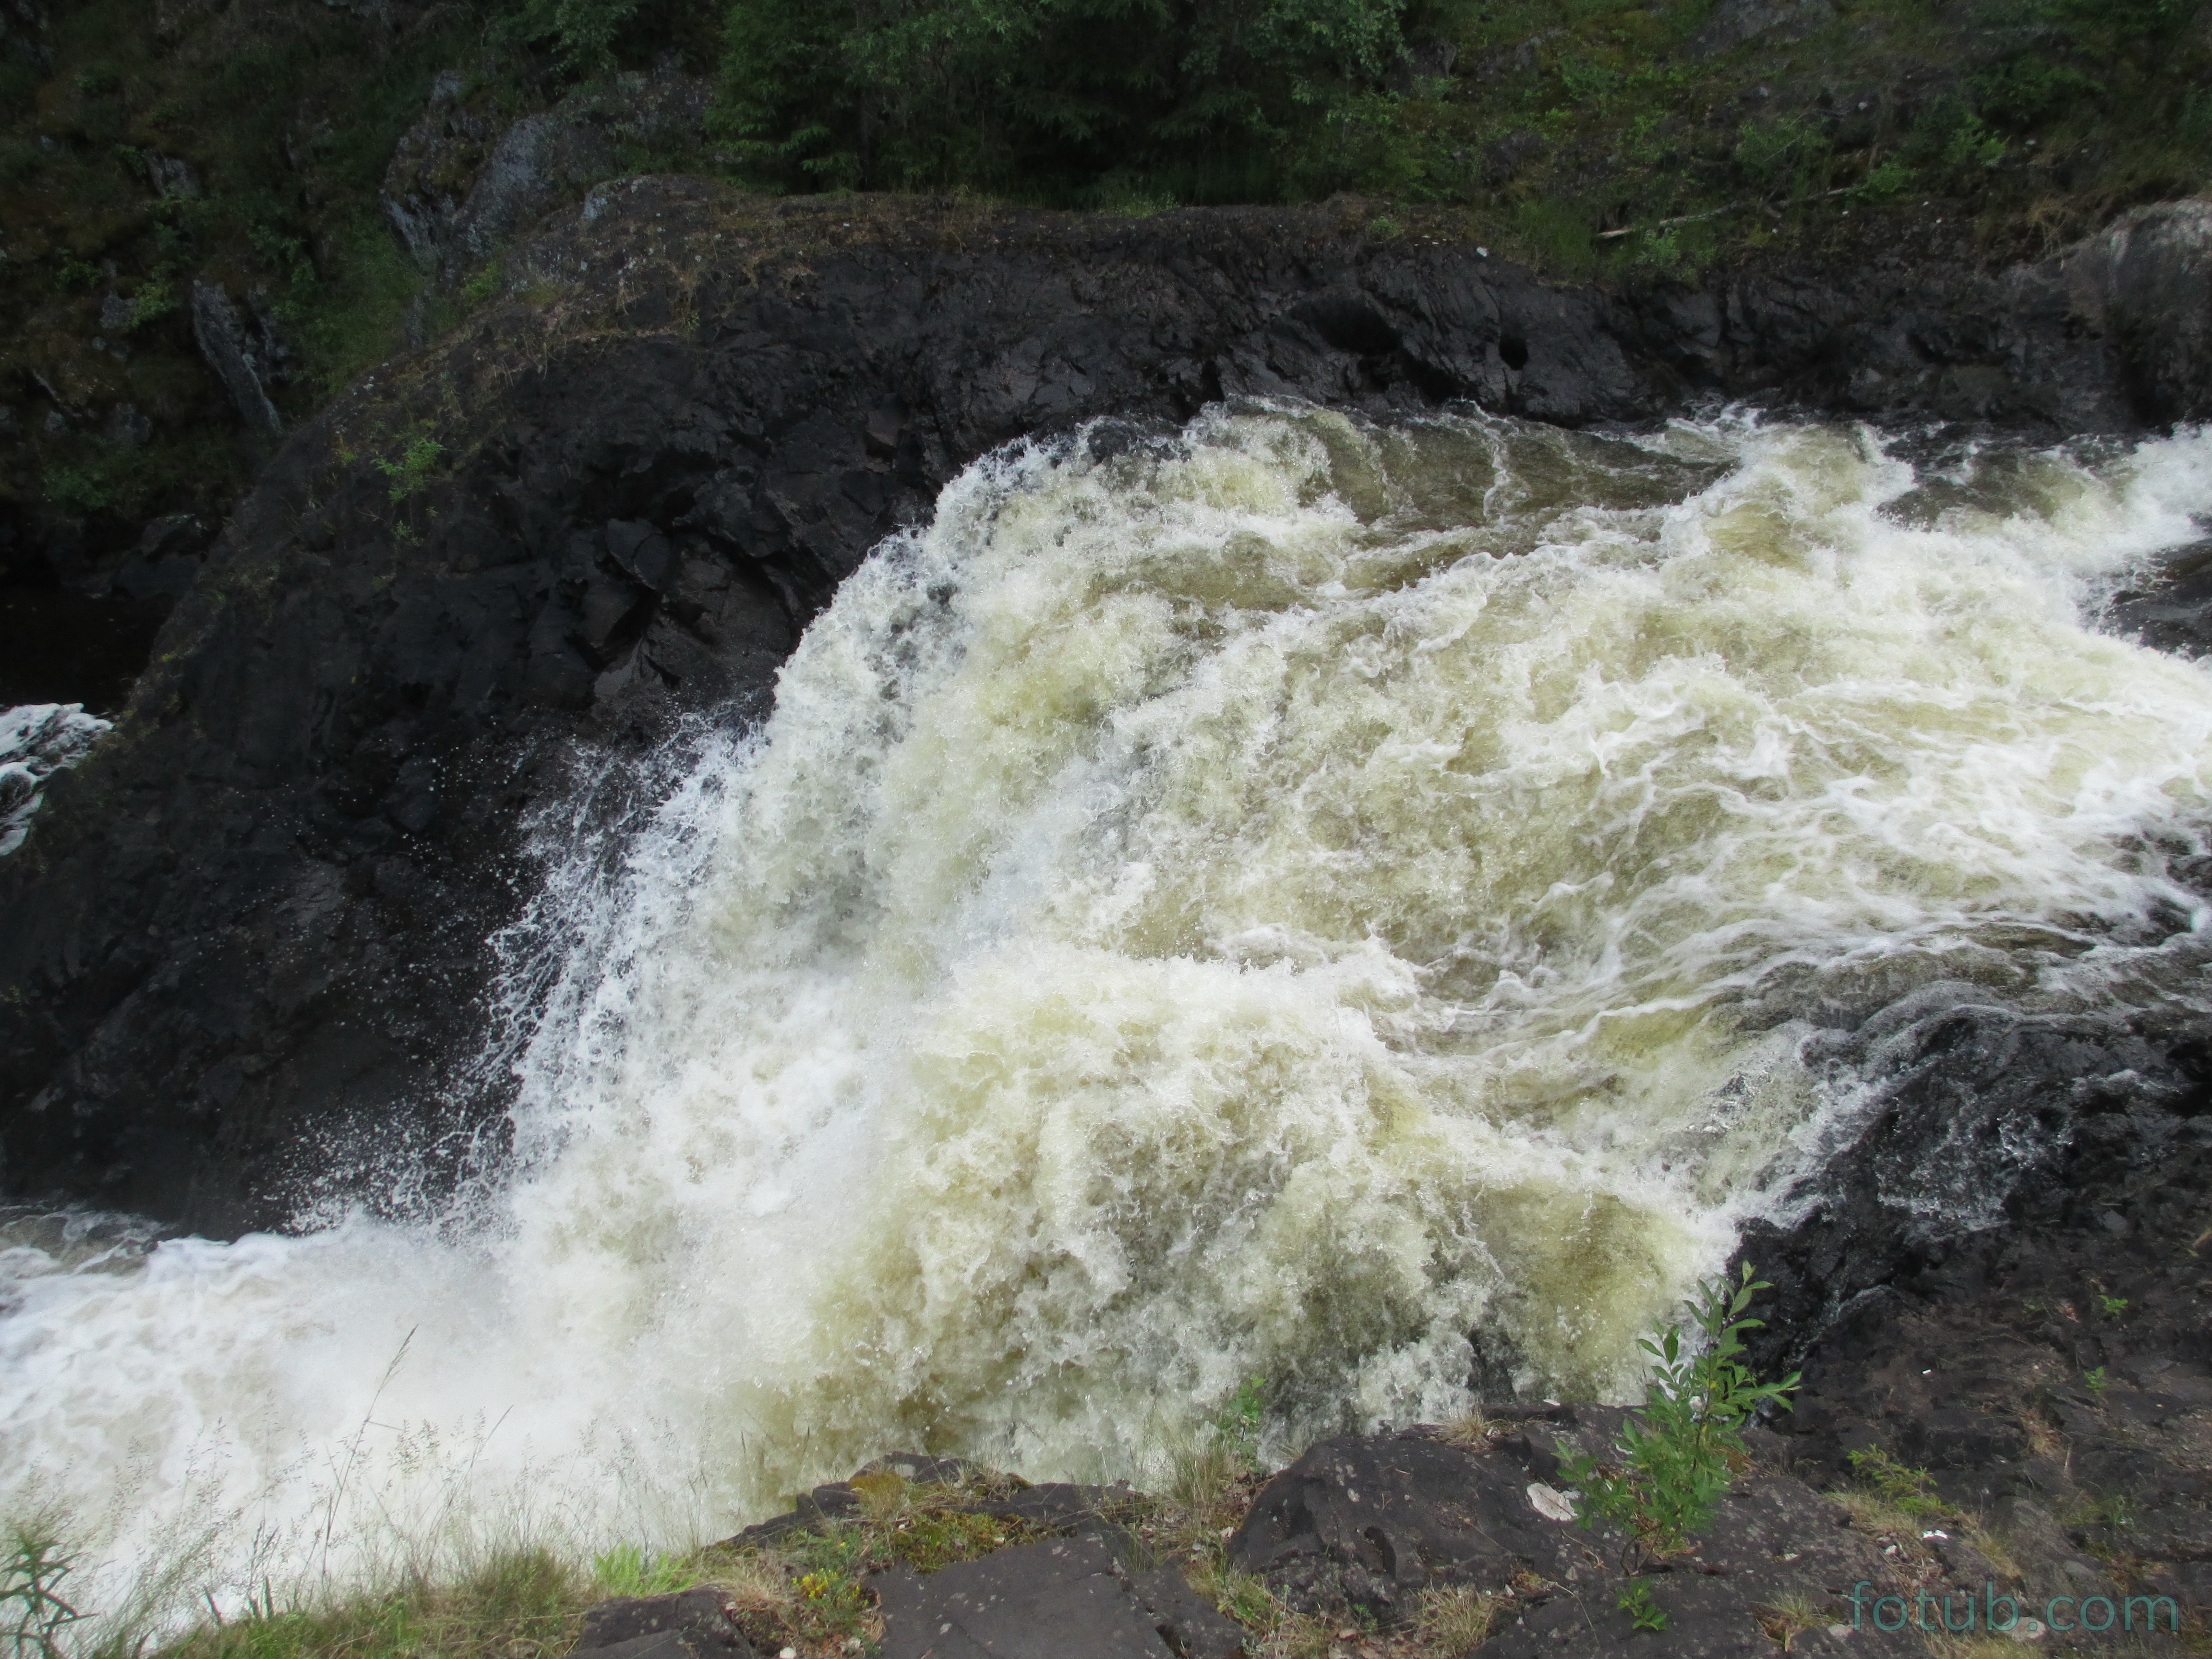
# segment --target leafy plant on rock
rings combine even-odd
[[[1619,1609],[1630,1614],[1634,1629],[1638,1632],[1660,1632],[1667,1628],[1668,1616],[1656,1604],[1648,1581],[1639,1579],[1632,1583],[1617,1598],[1616,1604]]]
[[[1747,1263],[1736,1284],[1722,1277],[1703,1283],[1684,1308],[1704,1343],[1691,1354],[1682,1324],[1671,1327],[1659,1340],[1639,1342],[1656,1363],[1644,1406],[1624,1424],[1616,1461],[1586,1455],[1565,1457],[1561,1476],[1581,1490],[1580,1519],[1586,1527],[1602,1520],[1614,1522],[1627,1534],[1622,1570],[1633,1573],[1643,1558],[1679,1553],[1711,1524],[1718,1502],[1748,1460],[1741,1431],[1757,1413],[1771,1406],[1784,1409],[1800,1382],[1796,1372],[1778,1382],[1760,1383],[1743,1361],[1742,1332],[1764,1325],[1746,1312],[1758,1292],[1771,1287]],[[1625,1607],[1644,1628],[1648,1595]]]
[[[1261,1376],[1248,1376],[1222,1409],[1217,1420],[1218,1437],[1248,1464],[1256,1467],[1260,1439],[1264,1422],[1266,1405],[1265,1381]]]
[[[417,431],[397,459],[378,459],[372,463],[390,479],[389,495],[392,503],[400,503],[425,488],[445,451],[444,447],[427,428]]]

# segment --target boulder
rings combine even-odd
[[[901,1570],[872,1578],[885,1625],[879,1659],[1176,1659],[1150,1618],[1124,1584],[1105,1546],[1094,1538],[1054,1540],[1006,1549],[973,1561],[954,1564],[925,1577]]]
[[[278,352],[271,335],[262,319],[242,315],[222,287],[203,279],[196,279],[191,287],[191,313],[194,336],[204,359],[220,381],[247,428],[271,436],[282,430],[282,419],[267,393]]]
[[[574,1651],[574,1659],[756,1659],[757,1652],[732,1620],[729,1604],[720,1592],[708,1588],[656,1596],[614,1598],[592,1606],[585,1613],[582,1633]]]
[[[1486,1591],[1503,1590],[1524,1572],[1562,1583],[1584,1552],[1574,1526],[1555,1516],[1557,1460],[1543,1428],[1564,1432],[1576,1419],[1565,1413],[1540,1420],[1499,1448],[1478,1453],[1419,1432],[1389,1437],[1346,1437],[1319,1443],[1267,1484],[1228,1546],[1231,1565],[1265,1579],[1291,1607],[1306,1611],[1347,1607],[1389,1623],[1411,1618],[1422,1591],[1433,1586],[1467,1585]]]
[[[916,1486],[960,1486],[975,1477],[975,1468],[959,1460],[896,1452],[872,1461],[847,1480],[820,1485],[797,1500],[793,1509],[748,1527],[727,1541],[733,1546],[769,1544],[790,1533],[858,1516],[864,1506],[858,1485],[872,1476],[890,1474]],[[955,1512],[1018,1520],[1041,1529],[1066,1529],[1106,1522],[1135,1501],[1137,1495],[1127,1485],[1094,1486],[1048,1482],[1021,1485],[1006,1498],[977,1498],[946,1505]]]
[[[2212,337],[2212,303],[2208,303],[2203,276],[2212,258],[2212,201],[2192,198],[2137,208],[2044,267],[2008,276],[2008,284],[2032,304],[2056,283],[2077,326],[2094,331],[2109,342],[2115,369],[2144,420],[2161,422],[2190,419],[2212,393],[2212,361],[2208,361],[2208,337]]]
[[[459,281],[503,251],[514,238],[562,204],[574,202],[587,186],[616,174],[623,150],[682,151],[697,146],[713,92],[706,80],[671,70],[650,75],[634,72],[574,92],[550,108],[502,124],[489,109],[469,102],[466,79],[456,70],[437,76],[423,115],[403,135],[387,166],[379,199],[382,213],[410,255],[424,271]]]

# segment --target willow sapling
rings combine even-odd
[[[1711,1524],[1719,1501],[1749,1459],[1741,1431],[1762,1408],[1789,1409],[1789,1395],[1799,1387],[1799,1373],[1773,1383],[1760,1383],[1743,1361],[1742,1332],[1764,1326],[1745,1314],[1758,1292],[1771,1288],[1747,1263],[1734,1285],[1724,1275],[1699,1284],[1696,1295],[1684,1304],[1689,1322],[1705,1339],[1695,1354],[1686,1353],[1685,1326],[1673,1325],[1656,1343],[1646,1338],[1638,1344],[1656,1362],[1643,1407],[1625,1421],[1614,1459],[1563,1455],[1562,1479],[1580,1489],[1582,1525],[1612,1521],[1626,1532],[1622,1571],[1633,1576],[1649,1559],[1680,1553]],[[1646,1598],[1635,1609],[1639,1630],[1662,1627],[1664,1616]]]

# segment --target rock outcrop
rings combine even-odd
[[[267,392],[281,370],[283,350],[270,319],[254,312],[243,313],[221,286],[202,280],[192,283],[190,311],[194,336],[201,353],[249,429],[270,437],[282,431],[283,421]]]
[[[726,1598],[712,1589],[700,1589],[654,1596],[613,1598],[589,1608],[571,1659],[757,1659],[757,1651],[732,1620]]]
[[[506,123],[469,101],[467,78],[458,70],[436,76],[424,115],[401,137],[386,170],[379,200],[387,222],[423,271],[448,279],[469,274],[506,248],[514,238],[587,186],[618,173],[623,154],[694,148],[702,136],[713,88],[702,78],[672,72],[653,75],[633,72],[569,94],[551,108]]]
[[[1886,416],[2007,422],[2030,430],[2127,430],[2202,408],[2206,287],[2193,206],[2136,216],[2094,248],[2004,276],[1886,249],[1837,265],[1746,264],[1705,283],[1607,293],[1548,282],[1440,232],[1371,238],[1359,204],[1091,219],[872,198],[775,204],[679,178],[605,184],[508,258],[509,297],[439,346],[374,375],[288,439],[170,621],[120,730],[85,767],[55,781],[30,843],[0,868],[0,989],[17,1009],[0,1054],[0,1185],[19,1194],[65,1194],[220,1231],[281,1223],[329,1182],[389,1158],[435,1180],[496,1139],[500,1079],[452,1066],[488,1022],[489,937],[520,911],[531,807],[568,788],[574,744],[633,749],[689,708],[759,706],[799,630],[881,536],[927,514],[941,484],[992,446],[1098,417],[1173,422],[1218,398],[1281,394],[1381,413],[1467,401],[1567,424],[1644,419],[1699,398],[1742,397]]]
[[[2191,200],[2157,205],[2130,214],[2051,264],[2012,273],[2006,289],[2023,306],[2051,314],[2063,306],[2068,326],[2100,339],[2131,410],[2140,418],[2154,423],[2201,419],[2212,405],[2212,358],[2207,356],[2208,331],[2212,331],[2212,307],[2208,307],[2204,273],[2212,267],[2212,202]]]

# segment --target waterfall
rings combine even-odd
[[[887,540],[805,636],[759,726],[690,732],[658,804],[618,850],[586,845],[549,869],[547,951],[514,966],[529,1000],[510,1161],[466,1202],[401,1221],[341,1214],[302,1234],[88,1254],[22,1236],[0,1265],[0,1492],[56,1506],[96,1539],[111,1603],[187,1583],[223,1600],[520,1531],[577,1548],[713,1538],[887,1449],[963,1452],[1045,1477],[1135,1476],[1257,1377],[1278,1452],[1337,1429],[1441,1418],[1466,1406],[1472,1330],[1533,1395],[1620,1398],[1637,1390],[1636,1339],[1809,1176],[1863,1100],[1861,1081],[1808,1062],[1811,1034],[1944,981],[2025,1010],[2095,1010],[2166,997],[2197,1008],[2206,908],[2176,867],[2205,851],[2212,672],[2098,630],[2100,606],[2212,506],[2212,440],[2188,432],[2122,452],[1985,447],[1917,467],[1869,430],[1727,415],[1609,437],[1466,413],[1376,426],[1311,408],[1252,404],[1146,440],[1109,428],[990,455],[946,489],[930,526]]]

